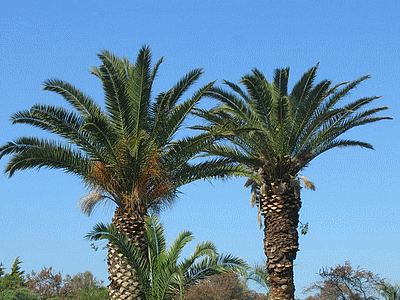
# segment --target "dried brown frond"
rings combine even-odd
[[[304,176],[301,176],[302,179],[304,184],[305,188],[313,190],[315,190],[315,186],[309,179]]]
[[[117,181],[114,179],[110,170],[102,161],[94,161],[93,164],[92,171],[92,175],[95,183],[103,189],[111,194],[115,194],[119,190]]]
[[[279,192],[283,194],[284,192],[285,194],[288,188],[287,183],[285,182],[281,182],[280,184],[279,182],[278,188]]]
[[[96,206],[105,198],[103,194],[98,190],[94,190],[88,195],[80,199],[78,203],[78,208],[85,214],[89,216],[93,213]]]
[[[260,188],[260,194],[262,195],[266,195],[268,191],[268,187],[267,184],[263,183]]]
[[[252,178],[248,178],[245,183],[244,185],[244,189],[245,188],[255,185],[253,184],[256,184],[255,180]]]
[[[170,177],[170,174],[167,170],[163,169],[159,153],[155,152],[148,160],[145,165],[141,170],[140,173],[137,177],[133,191],[133,197],[126,203],[129,209],[137,209],[136,205],[142,206],[147,204],[145,203],[161,203],[165,199],[171,197],[171,191],[173,188],[173,183]]]
[[[252,193],[250,201],[251,206],[254,207],[257,202],[257,197],[256,193]]]

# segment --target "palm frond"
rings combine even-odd
[[[304,184],[305,188],[313,190],[315,190],[315,186],[313,182],[312,182],[307,178],[305,176],[301,176],[302,179]]]
[[[78,208],[86,215],[91,216],[100,203],[104,202],[106,200],[110,200],[110,198],[105,196],[103,192],[99,189],[97,188],[92,191],[86,196],[81,198],[78,203]]]
[[[93,118],[102,116],[103,114],[100,107],[95,102],[92,98],[86,95],[82,92],[72,85],[68,83],[58,79],[50,79],[45,81],[43,85],[43,90],[55,92],[59,94],[70,104],[83,116],[86,118]]]
[[[253,267],[247,272],[243,276],[246,283],[250,281],[254,282],[257,284],[266,291],[268,291],[269,290],[268,275],[265,265],[266,264],[261,265],[257,264]]]
[[[130,81],[129,78],[129,72],[132,67],[126,60],[118,58],[108,51],[104,50],[98,55],[103,64],[98,68],[92,67],[91,72],[100,78],[105,95],[105,103],[109,118],[117,132],[126,140],[129,131],[128,128],[131,120],[130,115],[132,108],[129,100],[128,89]]]
[[[119,231],[115,226],[111,225],[107,225],[103,223],[99,223],[94,226],[94,228],[84,237],[88,240],[93,241],[103,240],[105,239],[116,246],[119,253],[120,253],[124,256],[131,267],[136,271],[137,277],[141,284],[145,291],[149,289],[149,282],[150,270],[148,266],[148,261],[143,255],[141,249],[131,242],[127,236]]]
[[[28,111],[21,111],[12,115],[11,118],[13,124],[27,124],[56,134],[64,138],[68,143],[77,145],[80,148],[94,158],[104,157],[105,155],[104,151],[107,151],[107,144],[105,145],[97,140],[93,140],[93,135],[88,134],[84,129],[85,122],[82,117],[61,107],[57,107],[46,105],[42,105],[36,104]]]
[[[163,128],[156,128],[158,132],[153,132],[151,135],[155,137],[159,144],[164,145],[169,143],[176,133],[181,126],[184,121],[195,106],[205,94],[212,86],[215,82],[211,82],[198,90],[193,96],[192,98],[179,105],[174,105],[174,107],[162,124],[164,125]]]
[[[306,97],[309,93],[313,86],[313,84],[315,80],[317,70],[319,66],[319,64],[317,64],[317,65],[309,69],[295,85],[291,93],[291,98],[296,99],[298,106],[301,106]]]
[[[205,257],[198,262],[192,265],[189,269],[186,274],[186,284],[188,285],[196,283],[210,276],[223,273],[230,272],[240,273],[249,268],[248,264],[243,260],[237,257],[230,255],[224,255],[223,254],[216,256],[209,256]]]
[[[80,152],[69,147],[56,142],[47,140],[30,137],[22,137],[12,142],[10,142],[4,145],[0,148],[0,159],[5,155],[13,154],[13,156],[7,164],[5,171],[11,177],[17,170],[24,170],[32,168],[39,168],[46,167],[52,169],[62,169],[67,172],[72,173],[81,177],[85,178],[89,177],[91,166],[90,160]]]
[[[281,69],[276,69],[274,73],[274,78],[273,83],[274,81],[274,86],[276,86],[280,92],[281,96],[287,96],[288,94],[288,87],[289,73],[290,69],[288,66],[287,68]]]
[[[169,247],[167,252],[168,254],[168,263],[172,263],[176,265],[184,247],[185,247],[187,243],[191,242],[194,238],[192,233],[188,231],[184,231],[180,233],[179,234],[174,241]]]

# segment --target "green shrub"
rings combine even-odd
[[[36,294],[25,288],[19,288],[21,289],[13,290],[5,290],[1,292],[0,293],[0,300],[38,300],[39,298],[40,297]]]

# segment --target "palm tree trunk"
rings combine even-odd
[[[110,283],[108,287],[110,300],[131,300],[136,299],[141,300],[145,300],[139,281],[135,277],[135,272],[127,262],[123,256],[117,252],[117,247],[109,242],[108,245],[108,270]],[[120,208],[117,208],[113,219],[112,224],[129,236],[129,237],[134,243],[145,251],[146,246],[143,240],[146,226],[145,217],[140,215],[132,215]]]
[[[297,229],[299,220],[299,211],[301,207],[300,194],[300,187],[297,179],[295,180],[280,181],[265,183],[262,189],[261,211],[264,217],[264,251],[267,257],[267,264],[268,280],[270,284],[270,297],[274,300],[293,300],[295,290],[293,278],[293,261],[295,260],[298,249],[298,233]]]

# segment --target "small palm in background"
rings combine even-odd
[[[193,240],[193,236],[191,232],[187,231],[180,233],[173,243],[167,249],[163,227],[159,222],[157,217],[154,215],[147,218],[147,229],[144,238],[148,246],[148,252],[144,253],[127,236],[112,225],[107,225],[100,223],[95,226],[92,232],[87,235],[88,240],[99,240],[106,239],[117,247],[119,253],[125,257],[130,266],[136,271],[137,277],[143,289],[146,300],[154,300],[184,299],[185,293],[189,287],[213,275],[229,272],[234,272],[243,274],[249,267],[242,259],[231,255],[220,255],[213,243],[208,241],[198,244],[190,257],[186,259],[181,259],[180,256],[184,247]]]

